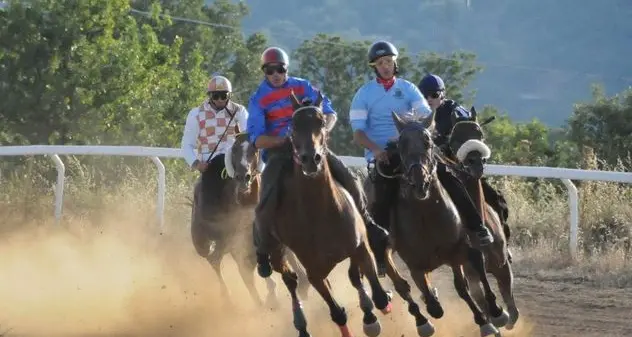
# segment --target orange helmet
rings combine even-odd
[[[207,92],[212,92],[221,91],[232,92],[232,86],[231,82],[225,77],[223,76],[214,76],[209,80],[207,88]]]

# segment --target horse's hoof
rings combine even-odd
[[[427,310],[428,312],[433,318],[438,319],[442,318],[444,314],[444,311],[441,305],[438,301],[434,301],[427,305]]]
[[[481,337],[491,336],[492,335],[496,336],[500,336],[500,333],[498,329],[491,323],[489,323],[482,325],[480,328]]]
[[[388,302],[388,304],[382,309],[380,309],[382,313],[386,315],[387,314],[389,314],[392,310],[392,302]]]
[[[511,330],[514,328],[517,321],[519,317],[519,311],[517,310],[514,311],[510,316],[508,323],[505,325],[505,329],[510,330]]]
[[[380,335],[381,331],[381,326],[378,320],[374,322],[369,324],[364,324],[363,328],[364,334],[370,337],[376,337]]]
[[[492,323],[495,327],[499,328],[503,327],[507,325],[510,319],[510,317],[508,313],[504,310],[502,310],[501,314],[497,317],[492,317],[491,319]]]
[[[270,264],[259,264],[257,267],[257,271],[260,277],[265,278],[267,278],[271,276],[272,274],[272,268]]]
[[[417,331],[419,336],[424,337],[429,337],[435,334],[435,329],[431,322],[428,321],[428,322],[423,325],[419,326],[417,326]]]

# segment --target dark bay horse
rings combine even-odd
[[[474,300],[468,290],[468,282],[462,268],[471,266],[478,274],[485,290],[485,297],[493,317],[502,317],[507,315],[496,303],[496,298],[486,278],[483,255],[479,250],[473,248],[457,209],[437,177],[438,157],[435,153],[440,150],[433,144],[434,114],[420,121],[403,119],[393,112],[392,117],[398,130],[397,151],[401,162],[399,175],[400,189],[396,209],[392,216],[391,232],[392,246],[408,267],[417,286],[421,291],[429,314],[435,318],[441,318],[444,312],[436,296],[430,289],[429,273],[443,265],[449,265],[453,271],[454,284],[458,294],[467,304],[474,316],[474,321],[479,327],[481,336],[500,335],[498,330]],[[420,312],[419,307],[412,298],[410,286],[395,268],[390,249],[387,253],[387,272],[400,296],[409,303],[408,310],[415,318],[419,336],[432,336],[435,330],[431,322]]]
[[[240,274],[254,302],[258,305],[264,305],[255,287],[253,273],[256,267],[255,249],[248,238],[252,235],[252,226],[254,219],[254,208],[259,200],[259,190],[260,174],[264,166],[255,147],[250,144],[247,133],[236,134],[235,141],[226,154],[217,156],[202,175],[195,187],[191,221],[192,242],[198,254],[207,260],[216,272],[220,280],[221,292],[227,302],[232,306],[228,294],[228,289],[221,272],[221,262],[224,256],[230,253],[238,266]],[[266,278],[268,293],[265,305],[276,308],[277,300],[275,292],[276,284],[271,278]],[[299,274],[304,280],[306,277],[298,265]],[[291,259],[292,264],[296,266],[296,261]],[[306,292],[308,287],[303,287],[302,291]]]
[[[484,142],[484,134],[481,127],[494,119],[490,118],[479,125],[477,118],[477,112],[472,106],[470,118],[457,118],[453,115],[453,127],[449,137],[449,145],[454,157],[449,159],[455,160],[457,168],[455,172],[465,186],[491,232],[494,237],[494,242],[489,250],[485,250],[486,270],[496,278],[501,294],[509,312],[509,319],[504,328],[512,330],[519,317],[519,311],[516,306],[513,291],[513,274],[507,247],[507,238],[505,234],[509,231],[504,230],[498,212],[486,202],[481,179],[484,172],[484,166],[492,151]],[[482,290],[479,285],[479,278],[477,273],[470,268],[466,268],[466,275],[472,285],[471,292],[478,304],[487,311]]]
[[[351,196],[332,176],[328,163],[327,135],[325,116],[321,110],[322,94],[313,105],[300,103],[293,93],[291,97],[294,110],[291,121],[290,143],[293,154],[279,183],[283,196],[278,203],[270,203],[263,205],[256,221],[264,222],[279,243],[270,251],[271,265],[276,272],[281,273],[292,299],[294,325],[301,337],[309,336],[306,319],[297,292],[297,277],[285,260],[285,252],[287,248],[293,252],[304,267],[309,281],[328,305],[332,319],[340,329],[342,337],[352,336],[347,323],[347,315],[344,308],[334,299],[327,276],[343,260],[350,259],[348,275],[351,282],[358,292],[360,305],[364,313],[364,332],[370,336],[378,336],[381,331],[379,322],[373,311],[374,305],[384,313],[389,313],[391,309],[390,298],[379,282],[374,258],[368,244],[366,228]],[[362,282],[362,274],[368,278],[372,294],[372,299],[367,293]]]

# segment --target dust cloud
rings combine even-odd
[[[230,290],[230,296],[237,309],[229,310],[220,294],[216,275],[205,260],[196,255],[190,242],[185,220],[177,233],[162,235],[141,216],[128,216],[124,222],[116,219],[101,221],[99,226],[76,219],[57,227],[53,224],[25,224],[23,228],[3,235],[0,239],[0,333],[10,329],[6,336],[214,336],[297,336],[292,324],[289,296],[278,275],[274,275],[281,307],[276,310],[255,308],[230,256],[223,260],[223,273]],[[437,282],[446,314],[441,320],[433,320],[439,336],[479,336],[468,308],[454,296],[450,278]],[[358,336],[362,336],[361,315],[355,292],[346,278],[346,262],[335,269],[331,278],[334,295],[349,314],[350,327]],[[315,336],[340,336],[330,317],[326,305],[314,290],[310,288],[310,295],[305,304],[310,332]],[[378,314],[383,330],[382,336],[417,336],[413,320],[400,298],[395,296],[393,313],[387,316]],[[267,293],[264,281],[257,277],[257,287],[263,300]],[[523,324],[511,336],[527,336],[528,324]],[[384,281],[386,286],[392,290],[391,281]]]

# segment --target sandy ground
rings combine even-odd
[[[7,336],[230,336],[287,337],[298,336],[292,325],[289,297],[278,275],[274,276],[281,305],[277,311],[255,308],[245,289],[232,259],[228,256],[223,263],[223,273],[231,290],[231,297],[238,307],[236,313],[227,309],[218,291],[217,277],[206,261],[196,255],[190,243],[186,224],[176,233],[156,235],[156,231],[131,220],[106,224],[100,228],[82,225],[80,221],[71,228],[56,228],[51,224],[31,226],[0,236],[0,336],[5,330]],[[502,330],[504,336],[632,336],[632,289],[596,288],[569,279],[545,280],[522,273],[517,264],[516,297],[522,316],[515,329],[509,333]],[[467,307],[455,294],[450,275],[443,269],[432,275],[446,313],[442,319],[433,321],[437,330],[436,336],[478,336],[478,330]],[[346,268],[342,264],[334,271],[331,280],[337,298],[350,315],[350,326],[357,336],[362,336],[361,315],[355,292],[346,278]],[[413,318],[408,314],[402,300],[395,296],[393,313],[386,316],[379,314],[383,337],[417,336]],[[339,336],[338,330],[330,320],[328,311],[322,299],[311,289],[309,298],[305,303],[311,336]],[[263,299],[266,293],[265,282],[257,277],[257,286]],[[390,281],[385,281],[387,287],[392,288]]]

